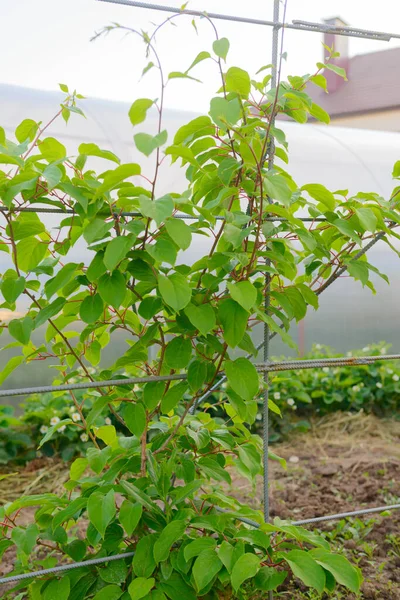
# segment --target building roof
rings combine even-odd
[[[308,92],[315,102],[324,108],[331,117],[400,108],[400,48],[393,48],[387,50],[358,55],[348,59],[347,73],[348,81],[343,81],[336,90],[328,94],[321,89],[313,85],[308,86]]]

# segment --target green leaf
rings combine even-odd
[[[254,581],[256,588],[263,591],[267,591],[276,590],[277,587],[283,583],[286,578],[288,573],[285,571],[278,571],[274,568],[268,567],[266,566],[261,568],[255,577]]]
[[[1,291],[4,298],[8,303],[14,303],[24,290],[25,288],[25,281],[24,277],[20,276],[15,278],[9,277],[5,278],[2,283],[1,287]]]
[[[400,176],[400,160],[395,162],[392,173],[392,176],[394,178],[399,178]]]
[[[214,127],[209,117],[207,116],[201,116],[194,119],[188,123],[179,128],[174,138],[174,144],[179,145],[183,143],[187,143],[192,140],[200,134],[207,135],[213,135]]]
[[[187,306],[191,300],[192,291],[185,277],[179,273],[174,273],[168,276],[160,275],[158,277],[158,287],[161,295],[165,303],[175,311],[178,312]]]
[[[36,544],[36,540],[39,534],[39,530],[36,524],[31,524],[25,529],[17,527],[11,531],[11,538],[17,546],[19,551],[27,555],[31,554]]]
[[[153,578],[147,579],[142,577],[138,577],[131,582],[128,588],[128,590],[131,600],[139,600],[144,597],[148,594],[155,584],[155,579]]]
[[[116,431],[115,427],[112,425],[105,425],[96,429],[96,437],[100,438],[102,440],[109,446],[113,445],[117,438]]]
[[[253,364],[247,359],[243,357],[240,357],[233,361],[225,361],[225,372],[229,383],[233,390],[242,398],[246,400],[254,400],[258,393],[259,387],[259,379],[258,374]]]
[[[166,594],[170,600],[196,600],[197,597],[193,589],[192,585],[188,586],[183,580],[179,573],[173,572],[169,579],[159,584],[160,590]],[[160,600],[158,599],[152,598],[152,600]]]
[[[317,75],[312,76],[308,79],[316,85],[321,88],[326,92],[328,91],[327,88],[327,82],[326,77],[321,74],[317,74]]]
[[[80,154],[85,155],[94,156],[106,159],[114,162],[120,165],[120,159],[112,152],[108,150],[103,150],[99,148],[100,147],[93,143],[83,143],[79,146],[78,150]]]
[[[96,190],[95,198],[98,198],[125,180],[133,176],[140,175],[141,170],[139,165],[134,163],[128,163],[119,166],[113,170],[107,171],[104,177],[103,182]]]
[[[14,319],[9,322],[8,327],[9,334],[15,339],[24,345],[28,344],[30,340],[30,336],[33,329],[33,321],[28,315],[23,319]]]
[[[143,400],[147,410],[151,411],[154,410],[160,401],[164,393],[165,387],[165,382],[150,382],[144,385],[143,392]]]
[[[235,549],[230,543],[225,540],[223,540],[218,550],[218,556],[224,565],[228,572],[228,573],[232,573],[232,568],[235,561],[234,559]]]
[[[192,392],[197,392],[203,385],[207,378],[208,370],[207,363],[201,360],[195,360],[190,363],[187,372],[187,380],[190,388]]]
[[[103,259],[104,264],[109,271],[113,271],[118,264],[123,260],[131,248],[134,240],[133,236],[129,235],[127,236],[119,236],[111,240],[107,245]]]
[[[166,130],[165,130],[154,136],[152,136],[146,133],[137,133],[134,137],[135,144],[138,150],[147,156],[147,157],[151,155],[153,151],[162,146],[167,142],[168,134]]]
[[[310,552],[301,550],[292,550],[282,555],[282,556],[289,564],[295,576],[299,578],[306,586],[315,588],[321,595],[325,586],[325,574],[323,568],[315,561]]]
[[[216,327],[216,318],[215,313],[211,305],[207,303],[208,304],[202,304],[197,306],[193,304],[189,304],[185,309],[185,313],[188,318],[193,325],[199,330],[202,335],[206,335]]]
[[[173,145],[168,147],[165,151],[165,155],[172,155],[172,162],[174,162],[179,158],[183,159],[181,163],[188,162],[192,165],[197,167],[199,166],[191,148],[181,145]]]
[[[287,207],[289,207],[291,202],[292,192],[288,185],[286,178],[281,175],[277,174],[267,174],[264,181],[265,190],[270,198],[277,200],[283,204]]]
[[[24,362],[25,358],[24,356],[15,356],[10,359],[5,366],[0,372],[0,385],[4,382],[9,375],[23,362]]]
[[[176,405],[182,400],[185,393],[187,389],[187,385],[185,381],[184,381],[170,387],[168,391],[162,399],[161,403],[161,407],[162,413],[168,413],[175,408]]]
[[[212,119],[216,124],[216,125],[222,129],[226,129],[227,124],[230,125],[234,125],[240,119],[241,113],[241,109],[240,104],[237,98],[229,101],[224,98],[216,97],[211,100],[209,113]]]
[[[230,46],[229,41],[227,38],[220,38],[222,39],[215,40],[213,43],[213,50],[216,55],[220,58],[226,60],[227,55]]]
[[[261,462],[261,455],[259,451],[251,443],[246,443],[239,446],[239,457],[241,461],[245,466],[248,470],[253,478],[260,473],[262,469]]]
[[[360,587],[360,580],[359,575],[356,569],[344,556],[326,551],[322,549],[315,549],[310,552],[313,559],[326,570],[332,574],[335,579],[339,584],[343,585],[349,589],[354,593],[358,594]]]
[[[192,233],[190,228],[182,219],[176,218],[170,218],[165,221],[165,226],[168,233],[171,238],[181,249],[186,250],[190,246],[192,239]]]
[[[182,537],[187,527],[187,522],[184,520],[176,520],[169,523],[162,531],[154,546],[153,554],[156,564],[167,559],[170,553],[172,545]]]
[[[27,272],[32,271],[44,258],[47,252],[47,243],[40,240],[34,237],[27,237],[19,242],[16,247],[17,249],[18,264],[21,271]]]
[[[43,140],[38,140],[38,148],[42,155],[49,163],[61,160],[65,158],[67,154],[65,146],[55,139],[56,138],[48,137]]]
[[[235,159],[231,157],[227,157],[221,161],[218,167],[217,174],[223,183],[227,186],[229,185],[234,174],[242,165]]]
[[[154,101],[147,99],[136,99],[131,106],[129,112],[129,117],[132,125],[134,126],[142,122],[146,119],[147,114],[147,110],[154,104]]]
[[[325,205],[330,211],[334,211],[336,204],[335,198],[331,192],[324,186],[320,184],[307,184],[300,189],[307,192],[313,198],[319,202]]]
[[[231,575],[231,580],[233,589],[237,592],[243,582],[250,578],[254,577],[257,573],[259,569],[260,565],[260,558],[253,554],[249,553],[245,553],[237,560],[233,567]]]
[[[208,537],[201,537],[188,544],[184,549],[184,557],[187,562],[194,557],[199,555],[205,550],[215,549],[216,545],[216,540],[212,538]],[[215,552],[214,557],[215,559]]]
[[[246,331],[249,314],[243,307],[235,301],[229,298],[219,303],[218,316],[222,326],[224,339],[230,347],[234,348],[240,343]]]
[[[102,471],[106,464],[110,454],[110,448],[106,447],[101,450],[93,447],[87,448],[86,456],[90,467],[97,475]],[[92,424],[87,422],[88,427]],[[104,400],[103,396],[100,400]],[[104,405],[103,403],[102,409]]]
[[[210,53],[206,51],[201,51],[196,57],[189,67],[186,72],[186,74],[195,66],[206,59],[210,58]]]
[[[347,269],[350,275],[356,280],[360,280],[363,286],[368,283],[369,276],[369,272],[368,265],[364,262],[359,260],[357,261],[350,261],[347,265]]]
[[[237,67],[232,67],[228,69],[225,78],[226,92],[236,92],[241,96],[247,98],[250,92],[251,86],[250,78],[249,74],[245,71]]]
[[[345,69],[334,64],[328,63],[321,66],[327,69],[332,71],[341,77],[346,81],[347,81],[346,73]],[[317,63],[318,68],[321,68],[318,66],[322,64],[321,63]]]
[[[49,441],[55,432],[62,427],[66,425],[72,424],[74,422],[70,419],[63,419],[54,425],[49,428],[45,435],[40,442],[38,446],[39,450],[47,441]]]
[[[72,278],[75,272],[78,265],[74,263],[69,263],[62,267],[55,276],[46,282],[44,288],[45,294],[49,300],[56,292],[67,284]]]
[[[313,102],[309,110],[310,114],[317,120],[326,124],[330,124],[330,117],[328,113],[320,106],[314,103]]]
[[[196,586],[198,592],[205,588],[213,579],[221,569],[223,565],[214,549],[209,548],[204,550],[197,558],[194,563],[192,571],[193,576]]]
[[[152,501],[148,495],[133,484],[123,480],[120,483],[120,484],[124,491],[137,502],[138,502],[149,511],[154,513],[164,518],[164,516],[160,508]],[[138,573],[134,572],[138,575]]]
[[[94,597],[93,600],[118,600],[123,593],[122,589],[118,585],[112,584],[113,585],[108,585],[100,590]],[[57,597],[54,598],[57,600]]]
[[[132,504],[129,500],[124,500],[120,508],[119,517],[121,523],[126,533],[130,537],[137,526],[140,520],[142,515],[143,509],[142,505],[139,503]]]
[[[105,303],[117,309],[119,308],[126,294],[126,283],[125,278],[121,272],[115,269],[111,274],[106,273],[98,280],[98,292]]]
[[[140,438],[146,426],[146,412],[143,404],[139,403],[127,403],[124,409],[123,414],[125,421],[127,426],[132,433]]]
[[[256,289],[251,282],[247,280],[236,283],[228,282],[227,286],[232,298],[239,304],[247,311],[251,310],[255,303],[257,298],[257,293]]]
[[[74,481],[78,481],[85,471],[88,465],[88,459],[86,458],[80,458],[82,457],[75,459],[71,465],[69,473],[70,479]]]
[[[188,364],[190,360],[192,352],[192,345],[190,339],[186,338],[182,336],[176,336],[172,341],[167,344],[165,351],[165,358],[166,362],[171,369],[184,369]]]
[[[154,219],[157,225],[160,226],[162,222],[172,215],[174,209],[174,205],[173,201],[171,197],[167,195],[157,200],[153,201],[149,198],[143,195],[139,195],[139,204],[141,213],[146,217]]]
[[[88,324],[93,323],[99,319],[102,314],[104,309],[104,305],[100,295],[96,293],[97,294],[87,296],[83,301],[80,307],[79,313],[82,320],[83,321]]]
[[[52,579],[48,585],[44,589],[42,596],[42,600],[68,600],[70,592],[70,580],[67,574],[60,579]]]
[[[365,208],[360,208],[355,210],[357,216],[362,226],[366,231],[375,232],[377,225],[377,217],[371,209]]]
[[[350,223],[350,222],[344,219],[338,218],[333,221],[332,224],[335,227],[343,234],[361,245],[361,240],[354,228]]]
[[[100,568],[98,572],[102,580],[108,583],[113,584],[123,584],[126,580],[128,573],[128,569],[124,559],[110,561],[105,568]]]
[[[208,457],[202,457],[198,460],[198,464],[202,471],[210,478],[214,479],[218,481],[224,481],[229,484],[231,484],[231,478],[228,472],[224,468],[220,466],[218,462]]]
[[[18,126],[15,131],[15,136],[20,143],[22,143],[28,140],[31,142],[33,141],[38,130],[39,124],[31,119],[24,119]]]
[[[171,240],[159,237],[155,244],[147,245],[146,248],[148,252],[154,259],[158,263],[168,263],[173,266],[175,264],[177,256],[177,250],[175,244]]]
[[[133,571],[137,577],[142,577],[147,578],[152,574],[156,566],[156,564],[153,555],[153,548],[158,534],[150,534],[140,539],[136,546],[132,564]]]
[[[105,532],[107,527],[113,519],[116,513],[115,498],[114,490],[111,489],[106,495],[100,492],[93,492],[88,499],[87,508],[89,519],[104,540]]]
[[[112,222],[107,222],[99,218],[95,218],[84,228],[83,232],[83,236],[87,243],[90,244],[96,241],[98,241],[104,238],[109,230],[112,226]]]
[[[62,172],[60,168],[59,168],[55,165],[50,165],[43,171],[43,175],[44,179],[46,179],[48,185],[48,189],[52,189],[57,186],[57,185],[61,180],[62,176]]]
[[[35,318],[34,323],[34,328],[36,329],[45,323],[60,312],[66,303],[66,299],[62,297],[59,297],[47,306],[39,311],[39,312]]]

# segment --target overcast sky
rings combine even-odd
[[[94,0],[0,0],[0,82],[45,89],[57,89],[57,83],[62,82],[88,96],[94,96],[130,102],[138,97],[159,95],[155,73],[139,84],[140,75],[145,63],[143,43],[132,37],[124,38],[119,31],[95,42],[89,42],[93,33],[113,21],[148,32],[170,15],[165,13],[110,4]],[[381,0],[378,4],[371,0],[288,0],[287,21],[298,19],[319,22],[328,17],[339,16],[355,27],[387,31],[400,30],[400,3],[396,0]],[[175,20],[177,27],[167,25],[157,38],[157,44],[166,72],[186,69],[200,50],[211,50],[213,37],[210,25],[203,20],[198,26],[197,36],[188,17],[180,17]],[[254,73],[258,68],[270,62],[271,29],[267,27],[216,21],[219,35],[230,38],[229,64],[240,66]],[[218,87],[217,73],[211,63],[207,62],[194,70],[193,75],[208,81],[205,85],[174,80],[168,86],[166,104],[171,107],[201,110],[207,109],[210,96]],[[302,74],[313,71],[315,63],[322,55],[321,34],[289,31],[285,31],[284,48],[288,55],[285,71],[291,74]],[[272,19],[273,0],[190,0],[188,8],[267,19]],[[400,46],[400,40],[385,42],[349,39],[350,55]],[[183,0],[158,0],[160,4],[179,6]]]

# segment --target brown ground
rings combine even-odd
[[[383,422],[370,416],[356,415],[337,415],[314,424],[310,433],[300,435],[287,443],[274,446],[273,451],[288,461],[287,471],[283,471],[278,463],[272,463],[270,480],[271,516],[295,520],[370,507],[400,503],[400,422]],[[365,578],[360,598],[367,600],[400,600],[400,509],[384,517],[373,515],[344,523],[332,522],[318,526],[325,531],[331,532],[332,544],[344,549],[349,558],[360,566]],[[58,489],[68,477],[68,470],[59,463],[42,460],[30,465],[17,477],[0,481],[0,502],[14,500],[23,490],[30,494]],[[232,483],[232,494],[255,508],[261,508],[262,482],[258,482],[255,491],[247,480],[237,477]],[[316,595],[305,593],[301,583],[296,581],[273,595],[275,599],[289,600],[317,599]],[[11,570],[14,553],[7,551],[0,565],[0,576]],[[336,592],[331,600],[354,600],[353,594]],[[18,522],[30,522],[34,509],[25,509]]]
[[[270,485],[271,517],[297,520],[379,506],[400,503],[400,422],[383,422],[371,416],[341,414],[316,423],[309,434],[301,434],[290,442],[273,447],[274,452],[286,459],[288,467],[285,473],[277,462],[270,466]],[[344,547],[350,560],[357,562],[365,577],[361,598],[371,600],[400,600],[400,510],[394,510],[387,516],[372,515],[361,517],[360,524],[353,522],[348,524],[342,535],[337,534],[333,544],[340,548]],[[256,491],[252,490],[247,480],[236,478],[232,487],[236,496],[256,508],[261,508],[262,482],[258,482]],[[296,587],[292,585],[275,594],[275,598],[289,598],[294,600],[319,596],[303,595],[301,584]],[[334,534],[338,522],[330,522],[319,527]],[[335,600],[342,599],[351,600],[353,594],[334,595]],[[355,526],[353,536],[349,529],[351,525]]]

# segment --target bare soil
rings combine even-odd
[[[279,517],[283,519],[298,520],[374,507],[400,503],[400,422],[383,422],[372,416],[339,414],[314,424],[310,433],[297,436],[288,443],[274,446],[274,452],[288,461],[286,472],[275,462],[270,465],[270,491],[271,517]],[[345,552],[350,560],[361,568],[364,576],[361,598],[371,600],[400,600],[400,510],[394,510],[386,516],[376,514],[362,517],[355,524],[353,536],[349,528],[354,522],[348,524],[342,534],[338,533],[338,520],[317,525],[320,530],[332,533],[332,545]],[[247,479],[235,478],[232,485],[232,494],[255,508],[262,508],[262,481],[257,482],[256,490],[252,490]],[[273,597],[294,599],[318,597],[302,593],[306,590],[298,580],[284,585]],[[355,597],[351,594],[337,592],[333,598],[351,600]]]

